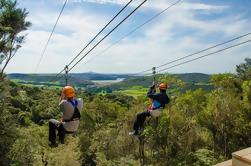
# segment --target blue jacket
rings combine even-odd
[[[170,101],[170,100],[165,91],[161,91],[160,93],[156,93],[155,87],[153,86],[151,86],[147,94],[147,97],[153,100],[152,107],[151,109],[153,110],[161,108],[165,108],[165,105],[169,103]]]

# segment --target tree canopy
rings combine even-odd
[[[4,65],[3,66],[0,72],[0,77],[2,77],[5,69],[11,60],[16,54],[16,53],[23,43],[25,38],[25,35],[21,34],[20,33],[26,30],[30,25],[31,27],[31,23],[27,21],[26,20],[28,13],[25,9],[18,8],[17,3],[17,1],[9,0],[0,0],[0,65]]]
[[[78,90],[78,96],[84,99],[85,106],[81,113],[81,126],[76,136],[67,136],[65,145],[61,145],[55,149],[48,148],[48,119],[53,118],[60,119],[61,114],[58,109],[58,98],[60,94],[60,90],[51,88],[40,87],[30,87],[16,84],[5,79],[0,84],[1,105],[0,106],[0,134],[1,132],[0,145],[1,149],[0,156],[0,165],[11,165],[130,165],[141,165],[141,157],[138,150],[139,142],[137,138],[131,137],[127,134],[131,129],[136,113],[143,111],[148,107],[149,102],[145,95],[139,96],[136,98],[118,93],[87,93],[81,89]],[[251,146],[250,135],[251,129],[250,125],[251,115],[251,80],[245,77],[240,78],[238,73],[236,74],[227,73],[212,75],[210,84],[215,87],[210,91],[205,91],[201,89],[191,90],[184,92],[177,90],[184,86],[184,83],[178,79],[167,75],[159,77],[159,81],[168,82],[170,86],[168,93],[172,91],[171,102],[158,120],[150,118],[146,122],[143,134],[145,143],[144,146],[144,162],[148,165],[176,165],[209,166],[227,159],[231,157],[232,152]],[[250,67],[244,70],[249,71]]]

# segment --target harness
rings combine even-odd
[[[151,99],[150,100],[151,104],[148,110],[150,114],[153,118],[156,118],[160,116],[163,110],[163,107],[162,109],[161,105],[158,101]]]
[[[69,100],[69,101],[72,105],[74,108],[74,112],[72,117],[70,117],[72,118],[68,120],[64,120],[64,122],[69,122],[79,120],[81,116],[80,113],[80,112],[77,107],[78,105],[78,101],[76,100]]]

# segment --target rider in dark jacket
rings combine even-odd
[[[141,130],[146,119],[146,117],[152,116],[151,115],[151,114],[154,110],[156,111],[160,109],[164,109],[166,104],[168,104],[170,100],[166,93],[167,87],[168,86],[164,83],[162,83],[158,85],[158,87],[160,91],[160,93],[156,93],[155,87],[157,86],[155,85],[151,86],[147,94],[147,96],[150,100],[151,104],[147,111],[142,112],[137,114],[137,117],[134,123],[133,128],[134,131],[129,133],[131,135],[138,135],[140,130]]]

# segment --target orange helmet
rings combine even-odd
[[[75,91],[73,87],[69,86],[65,86],[63,90],[63,92],[65,96],[65,97],[70,98],[74,97],[75,95]]]
[[[160,86],[158,86],[160,90],[167,90],[168,86],[166,85],[168,84],[162,83],[160,84],[158,85]]]

